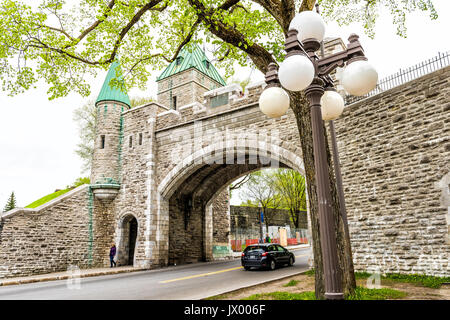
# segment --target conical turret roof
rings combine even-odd
[[[162,73],[157,79],[156,81],[160,81],[164,79],[173,75],[192,68],[196,69],[217,82],[223,85],[227,85],[216,69],[210,62],[205,53],[197,44],[189,46],[185,46],[180,52],[177,57]]]
[[[96,104],[102,101],[115,101],[124,103],[130,107],[131,105],[130,100],[126,91],[122,74],[119,62],[116,59],[110,66],[109,70],[107,74],[100,92],[98,97],[96,101]],[[123,85],[120,87],[114,86],[110,83],[112,79],[116,79]]]

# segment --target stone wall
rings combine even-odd
[[[230,225],[230,207],[229,202],[230,198],[227,187],[226,189],[218,194],[213,201],[213,238],[213,244],[219,244],[226,245],[229,243]]]
[[[448,240],[449,227],[448,206],[443,199],[446,192],[448,195],[449,181],[444,182],[444,178],[450,171],[450,67],[443,69],[375,96],[353,104],[345,108],[343,116],[335,122],[340,156],[355,266],[356,270],[374,269],[379,268],[384,272],[421,273],[446,276],[450,274],[449,258],[450,248]]]
[[[113,217],[107,216],[94,216],[90,207],[93,198],[87,185],[83,185],[35,209],[27,209],[19,208],[2,215],[2,229],[0,235],[0,278],[38,274],[52,272],[65,271],[72,265],[80,268],[103,267],[108,266],[108,240],[102,236],[106,221]]]
[[[91,183],[103,183],[108,181],[118,181],[120,166],[119,159],[122,145],[120,143],[120,136],[122,132],[121,114],[129,108],[126,105],[115,101],[101,101],[96,106],[96,130],[95,145],[92,162],[91,175]],[[102,149],[102,136],[104,140],[104,145]]]

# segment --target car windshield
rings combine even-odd
[[[250,246],[246,248],[244,252],[255,251],[263,251],[263,252],[267,251],[267,248],[264,246]]]

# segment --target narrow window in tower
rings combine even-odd
[[[105,147],[105,135],[101,135],[100,145],[100,149],[104,149]]]
[[[129,147],[132,148],[132,136],[130,136],[129,139]]]
[[[139,145],[142,145],[143,138],[143,134],[141,132],[139,135]]]
[[[173,96],[172,100],[173,98],[173,109],[176,110],[177,108],[177,97],[175,96]]]

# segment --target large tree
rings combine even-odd
[[[245,205],[247,205],[261,208],[266,226],[266,231],[273,221],[277,213],[277,209],[279,209],[282,203],[282,200],[277,190],[273,181],[273,173],[268,169],[250,173],[249,177],[241,189],[240,197],[245,201]],[[260,238],[264,238],[262,234]]]
[[[299,229],[300,216],[306,209],[306,182],[304,177],[297,171],[289,169],[278,169],[273,175],[272,180],[275,188],[281,196],[282,204],[283,208],[289,209],[291,219],[295,227]]]
[[[4,90],[11,94],[20,93],[35,85],[40,77],[49,84],[49,97],[54,98],[66,95],[73,90],[85,96],[89,95],[89,75],[94,75],[101,69],[105,69],[119,54],[128,86],[144,88],[149,78],[151,70],[159,68],[174,60],[183,46],[190,42],[204,43],[214,47],[214,53],[220,66],[230,74],[235,63],[253,66],[265,74],[269,63],[283,60],[283,44],[291,20],[298,11],[313,10],[316,0],[116,0],[81,0],[72,2],[73,8],[61,0],[41,0],[38,5],[31,7],[19,1],[2,0],[0,10],[0,76]],[[322,15],[343,24],[353,21],[361,21],[369,34],[373,36],[374,24],[379,9],[384,6],[390,10],[398,34],[405,36],[405,17],[408,12],[415,10],[429,11],[431,18],[438,17],[430,0],[321,0]],[[299,131],[307,182],[313,234],[314,263],[316,270],[316,295],[322,299],[324,292],[322,261],[320,244],[310,111],[304,93],[289,92]],[[344,230],[338,202],[330,155],[327,149],[340,266],[344,270],[342,279],[345,294],[351,293],[355,286],[351,256],[350,241]]]

